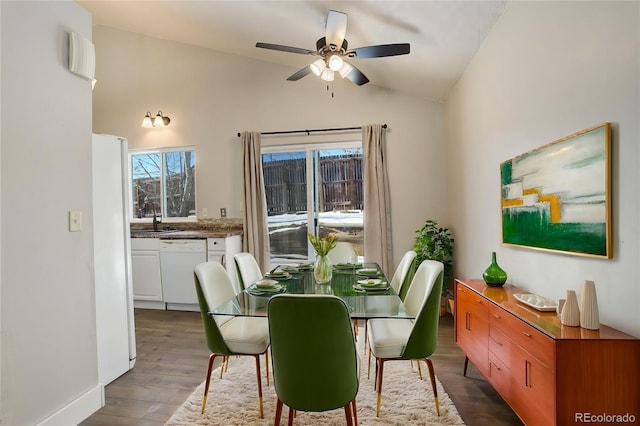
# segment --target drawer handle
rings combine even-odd
[[[491,340],[497,344],[498,345],[502,347],[503,345],[502,343],[496,340],[492,337],[490,335]]]
[[[476,303],[480,303],[481,305],[482,301],[483,300],[478,299],[477,298]]]
[[[528,333],[524,332],[521,333],[527,337],[532,337],[532,335]]]
[[[496,314],[493,314],[494,317],[498,319],[501,319],[501,316]]]

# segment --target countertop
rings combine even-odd
[[[225,238],[231,236],[243,234],[243,226],[241,221],[232,219],[228,220],[215,220],[192,222],[164,224],[160,223],[158,226],[159,230],[156,232],[152,231],[150,224],[131,224],[131,238],[150,238],[173,239],[196,239],[219,238]]]
[[[219,238],[224,238],[235,235],[242,235],[242,231],[238,231],[226,230],[222,231],[206,230],[186,230],[176,231],[176,230],[152,232],[136,232],[136,230],[131,230],[131,238],[150,238],[173,239],[196,239]]]

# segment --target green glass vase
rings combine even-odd
[[[491,287],[501,287],[505,283],[507,279],[507,275],[505,271],[497,264],[496,257],[496,253],[492,251],[492,261],[483,274],[483,278],[486,284]]]

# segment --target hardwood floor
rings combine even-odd
[[[174,412],[204,379],[209,353],[206,344],[200,316],[197,312],[166,311],[135,309],[137,352],[136,366],[106,387],[106,405],[83,422],[82,426],[107,425],[130,425],[153,426],[164,425]],[[432,358],[436,374],[456,406],[465,423],[470,426],[501,426],[522,424],[509,407],[470,363],[466,378],[462,376],[464,356],[453,340],[453,318],[449,315],[441,318],[438,348]]]

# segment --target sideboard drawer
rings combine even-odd
[[[489,331],[489,351],[496,355],[501,361],[507,365],[511,365],[511,347],[512,341],[501,331],[495,327],[491,327]]]
[[[494,305],[491,305],[489,315],[491,329],[496,328],[509,335],[513,341],[535,357],[540,361],[548,366],[552,365],[554,352],[554,344],[553,340],[539,331],[515,317],[511,314]]]

